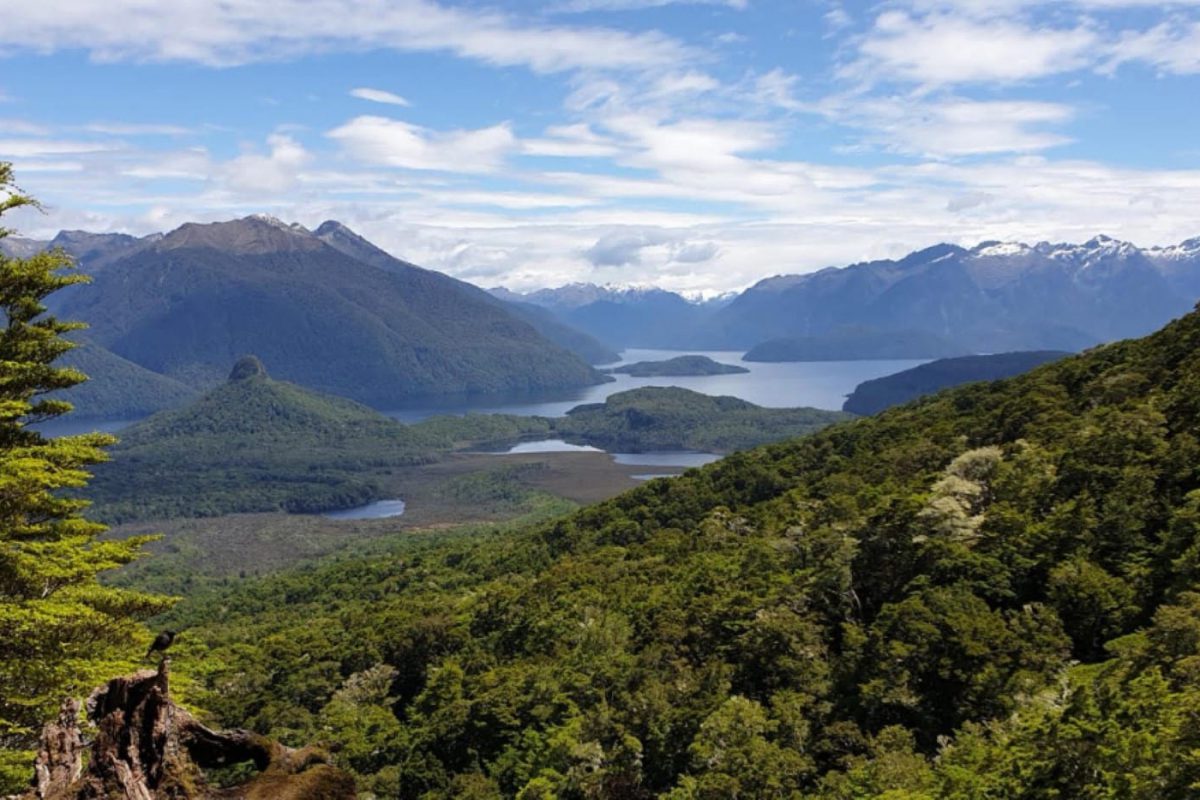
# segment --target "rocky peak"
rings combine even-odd
[[[255,377],[267,377],[268,374],[264,364],[257,356],[251,355],[245,355],[236,362],[231,371],[229,377],[230,382],[242,381]]]
[[[206,224],[188,223],[166,235],[156,245],[161,250],[168,250],[190,248],[210,248],[238,254],[253,255],[281,252],[313,251],[326,247],[323,242],[299,224],[288,224],[268,215],[253,215],[241,219]]]

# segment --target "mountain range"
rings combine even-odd
[[[520,295],[493,289],[501,296],[542,305],[558,313],[564,320],[615,346],[748,349],[772,340],[801,340],[798,359],[809,358],[807,352],[855,352],[854,358],[913,357],[1036,349],[1078,350],[1105,341],[1142,335],[1189,310],[1200,296],[1200,237],[1169,247],[1142,248],[1101,235],[1081,244],[985,242],[971,249],[943,243],[895,260],[871,261],[799,275],[780,275],[762,280],[731,300],[693,304],[682,296],[655,289],[617,289],[578,284]],[[899,335],[913,343],[912,353],[894,353]]]

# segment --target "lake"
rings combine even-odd
[[[460,396],[416,399],[383,413],[405,423],[418,422],[434,415],[476,413],[500,413],[527,416],[560,417],[579,404],[603,402],[610,394],[647,386],[677,386],[710,395],[730,395],[764,407],[779,408],[808,406],[839,411],[845,398],[861,382],[887,375],[922,364],[926,360],[888,360],[764,363],[741,362],[742,351],[627,349],[621,361],[608,367],[644,361],[658,361],[689,354],[704,355],[722,363],[736,364],[749,369],[749,373],[695,377],[635,377],[617,374],[613,382],[571,390],[501,395]],[[48,435],[55,436],[93,431],[116,431],[138,420],[75,421],[69,417],[38,426]]]
[[[320,515],[335,520],[350,520],[381,519],[399,516],[404,513],[406,504],[403,500],[393,499],[376,501],[362,506],[324,513]]]
[[[783,408],[806,406],[840,411],[845,398],[861,382],[887,375],[922,364],[926,360],[887,360],[766,363],[741,362],[742,351],[627,349],[621,361],[606,368],[642,361],[658,361],[689,354],[704,355],[718,362],[739,365],[749,369],[749,373],[694,377],[637,377],[616,374],[613,382],[567,391],[497,396],[482,396],[415,400],[383,413],[410,424],[438,414],[501,413],[528,416],[561,417],[577,405],[603,402],[610,394],[647,386],[677,386],[710,395],[730,395],[764,407]]]
[[[616,463],[624,465],[692,468],[712,463],[721,457],[717,454],[685,450],[681,451],[654,451],[638,453],[610,453]],[[523,442],[505,449],[487,452],[496,455],[506,455],[540,453],[584,452],[607,452],[602,449],[590,446],[572,444],[560,439],[543,440]]]

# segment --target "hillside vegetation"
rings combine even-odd
[[[109,351],[85,339],[60,359],[62,364],[78,370],[89,377],[87,381],[64,391],[53,393],[52,397],[60,397],[74,405],[72,418],[115,419],[131,419],[144,417],[162,410],[181,406],[198,394],[194,388],[160,374],[152,372]]]
[[[713,398],[683,389],[643,388],[611,396],[606,403],[579,407],[562,419],[492,414],[436,417],[408,426],[352,401],[316,393],[269,377],[260,360],[250,356],[238,362],[228,381],[189,405],[157,414],[122,431],[111,462],[100,465],[85,495],[96,503],[91,513],[110,522],[276,511],[309,513],[348,508],[393,496],[398,469],[433,463],[454,450],[560,435],[613,450],[634,451],[701,449],[723,453],[803,434],[848,417],[842,413],[810,409],[764,409],[731,397]]]
[[[743,453],[514,535],[333,563],[246,584],[184,603],[171,614],[192,644],[180,663],[208,689],[200,701],[223,719],[298,741],[317,732],[339,744],[338,759],[380,795],[409,797],[632,798],[1115,798],[1184,800],[1200,786],[1200,594],[1200,314],[1191,314],[1146,340],[1116,343],[994,384],[976,384],[796,440]]]
[[[1062,351],[1031,351],[960,357],[936,360],[916,367],[860,383],[843,404],[843,410],[860,415],[869,415],[943,389],[975,381],[995,380],[1020,374],[1042,364],[1066,357],[1069,353]]]

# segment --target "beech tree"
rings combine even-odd
[[[116,440],[102,433],[46,438],[33,426],[70,412],[71,403],[48,395],[87,380],[84,374],[54,363],[75,345],[65,334],[85,327],[82,323],[62,321],[46,313],[45,298],[61,288],[88,281],[60,249],[22,258],[0,256],[0,794],[21,787],[31,773],[32,747],[42,723],[53,717],[64,697],[81,694],[133,664],[144,649],[147,633],[138,621],[168,608],[169,599],[105,586],[97,581],[98,574],[134,560],[151,536],[116,541],[99,540],[106,527],[82,516],[88,504],[74,492],[87,484],[89,467],[105,460],[104,448]],[[0,214],[37,203],[13,184],[11,164],[0,162]],[[0,226],[0,240],[12,232]]]

